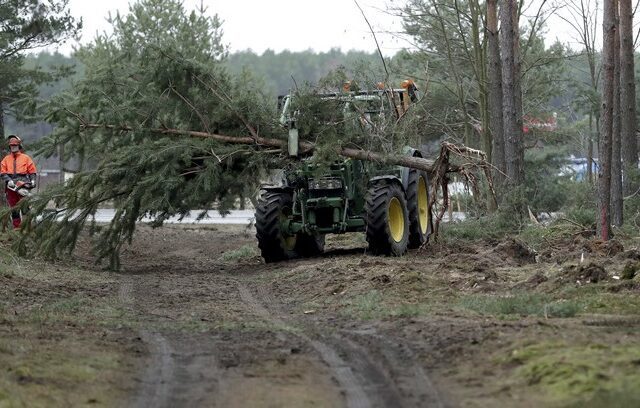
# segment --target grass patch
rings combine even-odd
[[[389,304],[385,303],[382,296],[379,292],[374,290],[362,295],[357,296],[345,302],[347,312],[350,316],[354,316],[363,320],[370,320],[391,317],[415,317],[426,314],[428,311],[425,305],[421,304],[409,303]]]
[[[459,302],[460,306],[466,309],[482,314],[496,316],[512,315],[523,316],[558,317],[572,317],[581,312],[582,306],[578,303],[572,300],[553,300],[548,295],[536,294],[519,293],[502,296],[480,295],[471,295],[462,297]]]
[[[505,221],[504,217],[500,215],[493,215],[475,219],[470,219],[460,222],[451,222],[441,224],[441,236],[446,243],[453,243],[461,241],[468,242],[474,242],[486,239],[498,239],[503,237],[513,230],[513,225]]]
[[[640,407],[640,390],[638,390],[637,386],[629,385],[613,390],[601,389],[594,392],[592,394],[589,398],[584,399],[564,405],[564,408],[601,408],[624,407]]]
[[[0,407],[101,406],[118,406],[125,394],[123,378],[129,377],[130,364],[127,360],[129,351],[122,348],[120,330],[129,318],[117,299],[113,276],[90,270],[82,270],[59,263],[52,264],[18,258],[4,254],[0,259]]]
[[[639,314],[640,308],[640,297],[636,294],[632,292],[621,291],[617,293],[611,293],[606,285],[586,285],[579,287],[565,287],[561,292],[562,297],[570,299],[583,305],[583,313],[606,314],[632,315]]]
[[[13,350],[0,359],[2,363],[0,370],[0,407],[11,407],[32,406],[36,407],[57,406],[75,406],[96,403],[104,406],[114,404],[119,396],[117,391],[109,388],[108,381],[120,364],[120,356],[116,353],[101,349],[90,348],[80,337],[70,342],[62,343],[26,343],[14,340],[4,346]],[[83,391],[70,392],[75,389]]]
[[[595,295],[584,297],[585,311],[589,313],[595,313],[618,314],[622,315],[637,314],[640,312],[640,297],[634,294],[626,293],[599,293]]]
[[[130,325],[131,321],[122,305],[116,299],[108,298],[102,299],[98,302],[94,302],[80,295],[77,295],[69,298],[58,300],[33,308],[21,318],[25,321],[42,326],[64,323],[83,324],[95,324],[101,326],[110,326],[119,328]]]
[[[222,254],[220,258],[221,261],[226,262],[237,261],[251,258],[258,255],[257,249],[252,245],[245,245],[237,249],[228,251]]]
[[[640,348],[637,344],[629,345],[612,345],[600,344],[578,345],[563,343],[540,343],[512,350],[509,355],[503,358],[502,362],[508,365],[516,365],[513,381],[529,386],[538,387],[550,400],[572,407],[595,406],[639,406],[636,404],[627,405],[622,401],[637,401],[640,397],[640,371],[638,367],[640,360]],[[580,405],[575,402],[580,401],[586,405]]]

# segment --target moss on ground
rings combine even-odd
[[[573,344],[561,342],[540,342],[530,345],[511,349],[508,354],[498,357],[499,362],[508,366],[515,365],[512,382],[519,385],[538,389],[548,398],[550,403],[560,406],[570,405],[574,407],[577,401],[587,404],[597,404],[607,402],[612,406],[631,406],[620,403],[640,399],[640,346],[634,343],[613,345],[605,344]]]

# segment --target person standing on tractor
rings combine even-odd
[[[11,208],[15,207],[23,197],[25,189],[29,190],[35,188],[36,184],[36,167],[31,157],[24,153],[21,139],[15,135],[9,135],[8,140],[10,151],[2,160],[0,164],[0,176],[5,183],[5,189],[7,201]],[[12,220],[14,228],[20,228],[21,220],[20,210],[12,211]]]

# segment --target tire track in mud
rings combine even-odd
[[[216,406],[216,397],[221,376],[217,356],[217,344],[206,334],[191,333],[173,329],[165,333],[158,330],[143,328],[138,329],[139,336],[149,352],[149,359],[145,368],[140,374],[140,385],[131,399],[127,402],[127,406],[145,408]],[[120,275],[118,294],[119,301],[136,316],[150,322],[169,323],[166,318],[145,310],[149,297],[160,297],[164,291],[157,293],[153,292],[154,285],[147,277],[139,275]],[[157,274],[152,280],[156,280]]]
[[[141,385],[131,406],[138,408],[149,407],[162,407],[169,406],[169,402],[170,392],[173,386],[175,363],[173,356],[174,352],[168,340],[159,333],[149,331],[144,329],[140,329],[139,333],[142,340],[147,346],[151,359],[145,370],[141,381]],[[129,276],[123,276],[120,283],[118,295],[120,302],[129,308],[134,308],[134,286],[133,279]]]
[[[356,344],[333,334],[328,336],[319,334],[316,330],[296,324],[283,316],[278,311],[272,312],[266,308],[264,304],[274,305],[278,304],[264,287],[257,288],[257,294],[261,300],[256,299],[249,288],[243,284],[239,283],[238,288],[241,298],[256,314],[267,321],[284,328],[291,328],[293,334],[310,344],[328,366],[345,394],[346,403],[349,408],[358,408],[398,406],[405,406],[396,387],[386,373],[377,366],[366,352]]]
[[[422,366],[416,363],[417,357],[413,351],[406,345],[391,341],[387,338],[379,334],[374,330],[356,331],[343,331],[346,338],[356,338],[356,342],[368,344],[370,348],[373,342],[377,353],[382,356],[384,365],[388,371],[393,373],[394,377],[398,379],[399,387],[413,400],[413,404],[431,408],[446,408],[452,406],[440,393]]]

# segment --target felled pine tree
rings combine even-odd
[[[20,246],[34,241],[38,252],[54,256],[73,249],[84,226],[89,224],[89,232],[96,233],[95,249],[98,259],[108,259],[112,268],[118,268],[118,251],[123,243],[132,238],[136,221],[146,215],[155,219],[158,225],[167,217],[184,214],[191,209],[209,207],[215,201],[223,211],[231,207],[237,196],[252,196],[270,161],[279,157],[260,154],[258,146],[221,143],[212,139],[162,134],[152,129],[183,129],[234,136],[247,136],[250,128],[264,136],[273,136],[277,129],[272,106],[249,75],[233,79],[222,65],[227,51],[221,40],[220,20],[199,10],[187,14],[179,0],[143,0],[130,7],[129,15],[112,17],[113,35],[99,35],[91,44],[81,48],[76,56],[85,67],[86,76],[68,91],[51,101],[48,120],[55,125],[55,132],[43,141],[39,154],[54,155],[62,144],[66,158],[79,158],[81,171],[69,182],[43,192],[29,200],[30,212],[27,216]],[[111,202],[117,211],[114,221],[100,230],[90,223],[97,207]],[[87,128],[88,123],[104,125],[104,128]]]
[[[217,17],[208,17],[203,9],[187,13],[179,0],[142,0],[130,7],[129,15],[112,17],[113,34],[99,36],[75,55],[85,67],[85,76],[68,91],[51,101],[48,120],[56,125],[54,133],[43,141],[39,154],[54,155],[63,145],[65,158],[79,158],[80,171],[66,183],[47,190],[25,201],[30,207],[18,245],[22,249],[34,242],[36,252],[49,256],[57,256],[73,250],[80,234],[85,229],[95,237],[95,251],[98,260],[108,259],[111,268],[119,268],[119,251],[123,244],[131,240],[137,221],[149,216],[158,227],[166,218],[215,205],[222,213],[232,208],[238,197],[253,197],[270,168],[298,165],[286,160],[281,148],[286,146],[287,131],[279,123],[274,102],[262,93],[260,83],[247,72],[234,77],[225,68],[226,49],[221,40],[220,22]],[[387,116],[368,123],[360,122],[365,132],[350,129],[342,108],[318,97],[318,91],[305,88],[296,100],[302,139],[301,151],[316,151],[317,160],[335,160],[339,155],[366,160],[376,160],[425,168],[429,163],[408,157],[389,157],[406,143],[406,132],[397,132],[397,117]],[[106,226],[97,227],[92,221],[96,210],[107,203],[115,206],[115,218]]]

